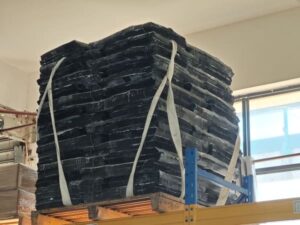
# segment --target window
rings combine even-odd
[[[299,142],[300,134],[300,92],[294,92],[273,96],[254,99],[250,101],[250,124],[251,150],[252,156],[256,159],[275,156],[279,156],[296,153],[300,153],[300,140]]]
[[[240,135],[245,139],[250,139],[250,154],[254,159],[254,164],[257,175],[256,179],[257,187],[256,195],[257,201],[261,201],[296,197],[300,197],[300,108],[300,91],[291,92],[264,97],[253,97],[238,101],[234,104],[237,114],[240,119]],[[248,136],[243,134],[243,112],[242,101],[248,101],[249,107],[249,123]],[[285,222],[267,223],[265,224],[284,225],[300,224],[300,221],[287,221]],[[243,139],[240,147],[243,149]]]
[[[300,190],[299,186],[300,182],[300,170],[296,171],[293,171],[277,173],[273,173],[260,175],[257,176],[258,189],[256,194],[259,201],[273,200],[277,199],[290,198],[299,197],[300,195]]]

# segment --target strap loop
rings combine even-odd
[[[175,146],[178,156],[179,163],[181,174],[181,198],[183,198],[185,194],[185,173],[183,160],[182,145],[182,141],[181,139],[179,123],[176,111],[173,92],[172,87],[172,80],[174,72],[175,62],[175,58],[177,51],[177,43],[172,40],[172,52],[170,61],[166,75],[165,75],[152,100],[148,113],[144,127],[140,144],[137,151],[126,189],[126,196],[129,197],[134,195],[133,192],[134,177],[138,161],[144,144],[154,112],[164,88],[168,81],[167,111],[167,113],[171,136]]]
[[[233,152],[230,163],[229,164],[227,172],[224,178],[225,181],[232,182],[233,179],[236,166],[239,157],[240,147],[240,139],[239,132],[238,130],[236,140]],[[216,205],[218,206],[225,205],[227,200],[229,196],[229,189],[224,187],[222,187],[220,191],[218,199]]]
[[[43,105],[46,98],[46,94],[48,97],[48,101],[51,119],[53,132],[54,139],[56,151],[58,168],[59,182],[59,184],[62,200],[63,205],[67,206],[72,205],[71,199],[66,180],[62,165],[60,153],[60,149],[59,144],[56,128],[54,112],[53,104],[52,85],[52,81],[56,71],[65,59],[65,57],[63,57],[63,58],[59,60],[53,68],[50,75],[48,82],[43,95],[38,109],[37,116],[37,122],[40,115],[42,108]],[[39,139],[38,135],[36,139]],[[37,132],[38,130],[38,125],[37,127]]]

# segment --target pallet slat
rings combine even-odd
[[[87,222],[92,221],[113,219],[131,217],[142,215],[147,215],[156,214],[162,212],[168,212],[182,210],[184,209],[184,205],[183,201],[175,197],[162,193],[156,193],[152,194],[144,195],[118,200],[106,201],[59,208],[50,209],[37,211],[33,213],[32,220],[32,225],[56,225],[69,224],[73,222]]]

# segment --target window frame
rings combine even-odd
[[[248,93],[242,95],[238,95],[234,97],[234,102],[242,102],[242,116],[243,136],[242,141],[243,139],[243,147],[242,151],[244,156],[251,156],[251,147],[250,124],[250,101],[254,99],[272,96],[300,91],[300,84],[293,85],[261,91]],[[292,164],[267,167],[256,169],[256,174],[259,175],[284,172],[300,170],[300,163],[296,163]],[[300,153],[296,153],[292,154],[288,154],[280,156],[274,157],[268,157],[260,159],[254,160],[254,164],[255,163],[273,160],[280,159],[295,157],[299,157]]]

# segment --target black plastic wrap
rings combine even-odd
[[[151,23],[142,25],[130,27],[99,41],[88,44],[72,41],[44,54],[41,58],[40,77],[38,81],[41,97],[44,92],[52,69],[62,57],[66,58],[56,72],[52,84],[54,111],[62,164],[73,204],[120,198],[125,198],[126,187],[132,166],[141,138],[146,118],[153,96],[166,73],[172,50],[171,39],[178,43],[172,86],[181,133],[183,147],[197,147],[200,156],[198,166],[219,176],[224,177],[232,155],[238,129],[238,119],[234,111],[230,85],[233,73],[230,68],[214,57],[186,43],[185,39],[170,29]],[[175,148],[170,134],[166,109],[167,88],[165,88],[154,113],[146,140],[137,166],[134,183],[134,191],[136,195],[161,191],[176,196],[180,196],[180,171]],[[39,156],[37,189],[36,194],[36,209],[41,209],[62,206],[58,177],[57,160],[48,102],[47,98],[42,107],[38,123],[39,130],[38,151]],[[216,202],[220,188],[214,184],[202,180],[199,184],[199,203],[212,206]],[[238,197],[231,192],[227,203],[233,202]],[[239,181],[239,162],[236,169],[235,179]]]

